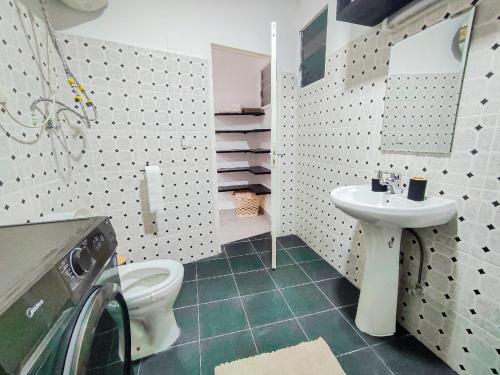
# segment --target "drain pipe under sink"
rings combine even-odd
[[[419,264],[418,277],[417,282],[414,289],[410,289],[410,293],[413,295],[417,294],[419,295],[423,295],[423,288],[421,282],[423,270],[424,254],[423,244],[422,240],[418,234],[417,235],[416,231],[410,228],[404,228],[407,232],[411,233],[416,240],[419,247],[420,255]]]

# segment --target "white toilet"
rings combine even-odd
[[[178,295],[183,281],[184,269],[181,263],[169,260],[156,260],[129,264],[118,267],[124,297],[128,307],[131,325],[132,359],[136,360],[165,350],[175,342],[180,333],[173,311],[173,305]]]

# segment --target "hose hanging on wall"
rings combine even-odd
[[[90,127],[90,122],[94,122],[97,121],[97,111],[92,99],[88,95],[83,85],[79,82],[66,61],[63,54],[58,40],[52,25],[48,16],[46,0],[40,0],[47,29],[54,46],[56,52],[60,59],[67,77],[67,81],[73,93],[75,102],[78,104],[82,112],[80,113],[67,106],[62,103],[58,103],[61,107],[56,113],[56,119],[62,111],[69,111],[73,113],[83,120],[87,127]],[[40,98],[32,104],[32,109],[37,103],[50,100],[51,99]],[[93,113],[93,117],[90,119],[87,113],[87,109],[91,109]]]
[[[55,97],[57,85],[57,71],[58,70],[54,69],[55,79],[52,79],[51,71],[52,73],[51,60],[50,35],[47,29],[46,36],[46,42],[45,40],[47,59],[47,78],[49,94],[53,97],[50,101],[51,105],[48,115],[46,115],[44,120],[40,123],[36,123],[35,118],[35,113],[32,108],[32,114],[33,124],[26,124],[17,119],[9,110],[5,102],[1,102],[0,105],[2,105],[3,109],[12,120],[17,124],[24,127],[34,129],[42,128],[48,124],[53,115],[55,107]],[[52,81],[56,83],[52,84]]]
[[[8,109],[6,103],[0,103],[7,115],[18,125],[29,128],[57,127],[60,121],[59,117],[62,112],[67,111],[72,113],[76,116],[89,128],[91,123],[97,121],[97,110],[93,101],[88,95],[83,85],[78,80],[66,61],[63,54],[56,34],[48,16],[47,7],[47,0],[39,0],[46,25],[47,35],[47,55],[49,98],[42,97],[35,100],[31,103],[30,108],[33,120],[33,124],[26,124],[17,119]],[[56,83],[52,86],[52,81],[57,82],[57,72],[54,80],[51,75],[50,55],[51,55],[50,41],[52,42],[53,48],[60,60],[66,76],[66,80],[71,89],[76,106],[76,108],[72,108],[60,101],[56,100]],[[37,108],[38,104],[46,102],[51,103],[49,112],[45,115],[43,121],[37,122],[36,111],[42,112]],[[56,124],[52,123],[54,119]]]

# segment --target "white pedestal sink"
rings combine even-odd
[[[333,190],[330,195],[335,206],[350,216],[361,221],[366,240],[366,254],[360,294],[355,323],[361,331],[374,336],[388,336],[394,334],[396,325],[396,314],[398,289],[399,261],[402,228],[419,228],[444,224],[450,221],[457,211],[455,201],[438,197],[427,197],[423,202],[417,202],[407,199],[404,195],[372,192],[369,185],[340,187]]]

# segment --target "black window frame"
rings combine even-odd
[[[325,6],[300,32],[300,57],[301,87],[304,87],[323,78],[325,74],[326,56],[327,31],[328,27],[328,6]]]

